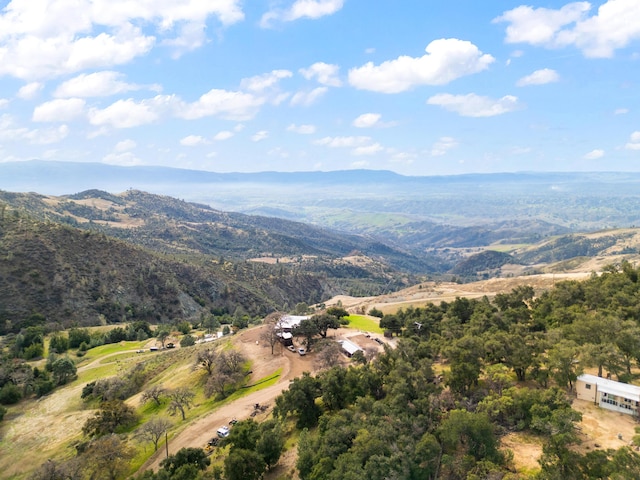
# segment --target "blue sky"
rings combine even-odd
[[[157,165],[224,172],[337,170],[359,168],[391,170],[408,176],[525,171],[640,171],[640,1],[614,0],[603,2],[481,2],[474,0],[15,0],[0,3],[0,162],[36,159],[135,165]]]

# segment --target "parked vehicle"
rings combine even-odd
[[[229,427],[227,426],[223,426],[219,428],[216,433],[221,438],[225,438],[229,435],[230,431]]]
[[[306,355],[306,350],[303,348],[299,348],[298,351],[299,355],[303,356]]]

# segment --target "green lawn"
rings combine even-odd
[[[349,321],[348,328],[351,328],[373,333],[383,333],[383,329],[379,328],[379,319],[366,316],[358,315],[351,315],[345,318]]]
[[[125,341],[117,343],[103,345],[87,350],[82,363],[89,362],[97,358],[121,352],[125,352],[131,350],[143,349],[146,341]],[[135,356],[135,352],[130,355]]]

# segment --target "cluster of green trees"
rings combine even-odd
[[[9,334],[3,337],[0,352],[0,405],[10,405],[33,396],[40,397],[49,393],[59,386],[63,385],[76,378],[76,363],[68,354],[70,350],[75,350],[76,356],[81,356],[88,350],[97,346],[124,341],[141,340],[156,336],[163,344],[170,334],[172,327],[164,325],[154,331],[147,321],[138,321],[127,325],[115,327],[105,332],[92,332],[87,328],[72,328],[66,332],[60,331],[48,332],[45,327],[38,325],[26,327],[17,334]],[[153,368],[146,364],[137,364],[123,376],[98,380],[87,385],[83,391],[83,397],[88,399],[97,398],[102,401],[123,400],[138,392],[153,372]],[[48,337],[48,355],[44,368],[32,365],[29,361],[41,359],[45,352],[45,341]],[[174,326],[182,331],[191,331],[191,325],[187,322],[181,322]]]
[[[319,336],[322,339],[326,339],[329,329],[337,329],[349,322],[343,319],[348,316],[348,312],[343,307],[331,307],[323,313],[316,314],[307,319],[301,321],[300,324],[293,329],[292,335],[305,338],[303,342],[309,352]],[[277,323],[273,326],[278,329]]]
[[[314,377],[308,374],[292,381],[289,389],[277,398],[274,414],[277,418],[295,417],[296,427],[302,431],[298,449],[297,468],[302,479],[377,479],[396,478],[413,479],[450,478],[464,478],[477,471],[508,472],[508,456],[498,450],[498,430],[486,413],[467,411],[463,402],[455,399],[439,385],[426,350],[417,348],[416,340],[400,339],[395,350],[388,349],[374,361],[361,366],[335,367]]]
[[[38,357],[42,356],[44,348],[44,336],[39,327],[28,327],[25,332],[16,338],[16,343],[0,351],[0,405],[9,405],[17,403],[22,399],[33,396],[40,397],[49,393],[56,387],[63,385],[76,378],[76,370],[75,362],[68,357],[56,355],[56,345],[64,352],[64,348],[59,346],[67,344],[54,336],[53,347],[50,346],[50,353],[44,368],[31,365],[24,357],[24,352],[38,352]],[[25,350],[16,345],[29,345]],[[16,357],[13,355],[20,355],[22,352],[22,357]]]
[[[412,307],[381,318],[381,324],[399,336],[396,350],[388,349],[374,361],[361,366],[337,367],[314,376],[307,374],[291,383],[290,388],[277,399],[274,414],[279,418],[293,417],[302,434],[298,450],[298,470],[302,479],[389,478],[434,479],[516,478],[509,452],[498,449],[500,436],[511,431],[525,431],[544,440],[538,478],[640,478],[640,456],[629,447],[579,454],[571,446],[578,441],[576,426],[582,415],[571,408],[570,392],[577,377],[585,367],[597,368],[601,375],[607,373],[622,381],[633,379],[633,368],[640,365],[640,271],[625,262],[583,282],[569,281],[558,283],[555,288],[536,297],[532,287],[521,287],[492,299],[461,299],[421,308]],[[443,375],[434,374],[433,361],[445,366]]]
[[[265,471],[270,470],[278,461],[284,449],[285,440],[280,423],[272,419],[259,424],[251,419],[248,419],[237,423],[231,431],[229,436],[223,441],[221,446],[229,445],[229,452],[224,461],[224,480],[257,480],[262,477]]]

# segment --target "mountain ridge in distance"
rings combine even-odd
[[[0,163],[0,189],[11,191],[30,191],[53,195],[71,194],[86,190],[97,189],[113,192],[120,192],[131,188],[148,190],[140,186],[176,184],[183,183],[193,184],[246,183],[312,183],[321,185],[350,184],[376,184],[394,183],[427,185],[472,183],[491,184],[510,182],[535,184],[552,182],[571,183],[590,183],[595,182],[640,184],[640,173],[630,172],[535,172],[531,171],[490,173],[472,173],[452,175],[410,176],[399,174],[389,170],[352,169],[328,171],[301,171],[289,172],[267,171],[246,173],[238,172],[224,173],[209,171],[160,166],[122,166],[93,162],[77,162],[30,160],[29,161]]]

